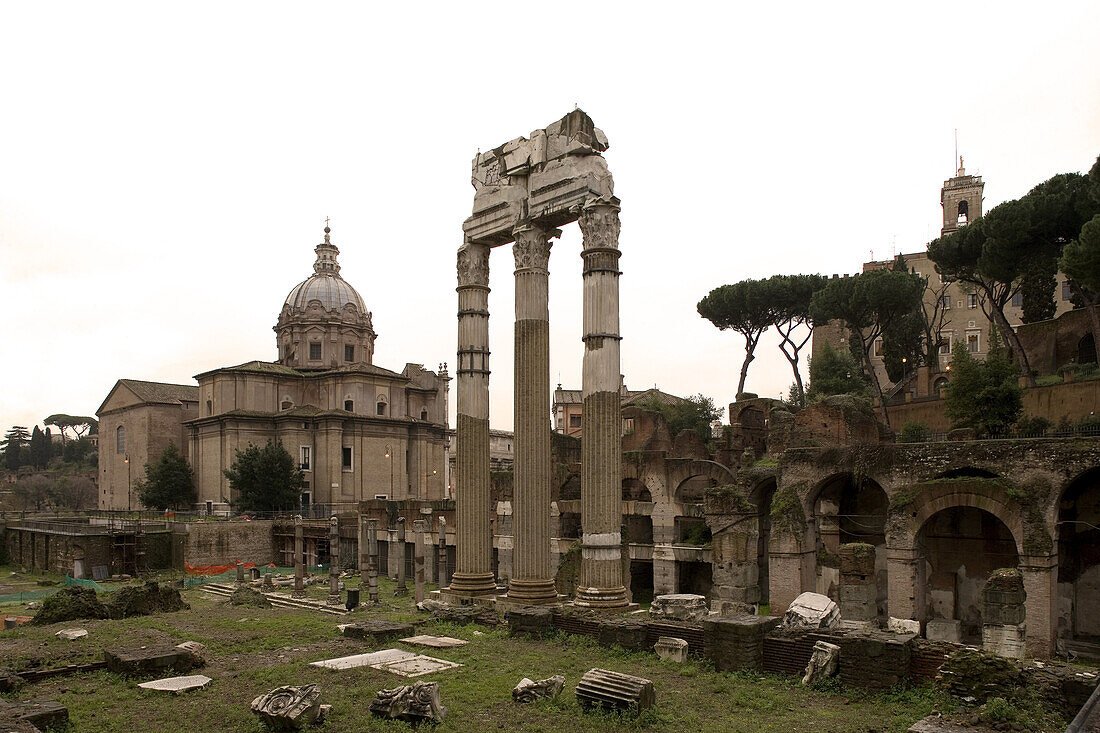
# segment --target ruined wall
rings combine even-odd
[[[256,520],[247,522],[195,522],[186,524],[187,534],[184,550],[184,560],[191,565],[217,565],[234,563],[238,558],[244,562],[254,562],[261,565],[275,562],[272,527],[274,523],[269,520]]]

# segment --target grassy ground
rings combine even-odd
[[[22,688],[15,698],[53,698],[68,706],[76,731],[262,731],[262,726],[249,710],[250,700],[279,685],[320,683],[323,702],[334,705],[333,714],[320,731],[409,730],[408,724],[372,718],[367,707],[377,690],[406,684],[404,678],[368,668],[338,671],[309,667],[309,662],[375,650],[362,642],[340,637],[335,625],[362,617],[421,621],[419,631],[469,640],[465,647],[441,650],[390,644],[465,665],[419,678],[440,683],[442,701],[450,710],[439,731],[543,731],[559,733],[596,730],[713,731],[794,731],[837,732],[901,731],[945,702],[927,687],[876,697],[838,689],[811,690],[800,687],[796,679],[761,675],[720,673],[699,660],[683,665],[659,661],[654,654],[600,648],[591,638],[560,635],[543,642],[509,638],[506,629],[434,623],[415,611],[410,598],[393,598],[393,583],[381,580],[381,609],[360,611],[345,618],[307,611],[234,607],[195,588],[183,592],[192,610],[116,621],[83,621],[0,632],[0,663],[17,669],[31,666],[52,667],[102,659],[103,649],[192,640],[207,644],[210,661],[201,672],[214,679],[209,688],[176,696],[140,690],[134,682],[104,671],[57,678]],[[583,713],[571,692],[582,674],[595,666],[653,679],[659,705],[637,718]],[[542,678],[564,674],[567,687],[557,701],[520,706],[511,701],[511,690],[521,677]],[[88,629],[89,636],[72,642],[57,640],[53,633],[68,626]],[[316,585],[310,595],[323,598],[328,589]],[[23,613],[9,606],[4,614]]]

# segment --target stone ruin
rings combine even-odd
[[[255,698],[250,705],[251,709],[267,726],[276,730],[299,730],[309,725],[320,724],[331,710],[331,706],[321,704],[321,688],[315,684],[308,684],[303,686],[282,686]]]
[[[417,682],[410,685],[380,690],[370,703],[369,707],[372,714],[385,718],[402,720],[414,723],[427,722],[441,723],[448,710],[441,702],[438,682]]]
[[[521,679],[512,692],[513,700],[519,703],[530,703],[540,699],[546,699],[553,700],[560,694],[564,686],[565,678],[561,675],[555,675],[549,678],[534,681],[526,677]]]

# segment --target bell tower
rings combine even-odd
[[[943,226],[941,230],[941,236],[952,233],[981,217],[984,184],[980,176],[967,175],[963,166],[963,158],[959,156],[956,176],[945,181],[941,191],[941,203],[943,210]]]

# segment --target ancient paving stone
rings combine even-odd
[[[699,622],[709,614],[705,596],[696,594],[666,594],[656,596],[651,603],[650,616],[655,618],[675,620],[693,623]]]
[[[195,666],[195,660],[191,652],[168,645],[153,645],[134,648],[110,650],[105,650],[104,656],[109,670],[121,675],[134,676],[163,672],[169,669],[186,672]]]
[[[414,630],[413,624],[391,622],[379,620],[368,620],[342,626],[342,635],[349,638],[361,639],[380,643],[410,635]]]
[[[800,628],[815,629],[832,629],[838,627],[840,616],[840,610],[836,603],[824,595],[811,592],[803,592],[791,604],[783,619],[783,628],[796,629]]]
[[[460,664],[423,655],[416,655],[407,658],[371,665],[372,668],[393,673],[405,677],[414,677],[463,666]]]
[[[840,646],[819,640],[814,644],[814,650],[802,680],[802,685],[810,685],[820,680],[827,678],[836,674],[840,658]]]
[[[670,659],[676,662],[682,663],[687,661],[688,651],[688,643],[686,640],[674,637],[660,637],[653,647],[655,652],[660,659]]]
[[[417,636],[399,639],[401,641],[410,644],[426,646],[436,648],[448,648],[466,645],[468,642],[464,640],[448,637],[424,635]]]
[[[640,711],[653,706],[656,701],[654,686],[651,680],[602,669],[596,668],[586,672],[577,686],[575,692],[578,703],[585,708],[600,707],[607,710]]]
[[[513,700],[520,703],[529,703],[541,698],[553,700],[559,695],[564,686],[565,678],[561,675],[555,675],[549,678],[534,681],[526,677],[521,679],[512,692]]]
[[[308,684],[303,686],[285,686],[277,688],[253,700],[250,707],[253,713],[259,716],[266,725],[277,730],[299,730],[309,725],[321,723],[330,711],[332,706],[320,704],[321,690],[317,684]]]
[[[167,678],[137,684],[141,688],[151,690],[178,693],[196,689],[201,689],[207,686],[213,680],[203,675],[190,675],[184,676]]]
[[[67,707],[55,701],[49,700],[27,700],[15,702],[7,702],[0,700],[0,722],[4,723],[4,732],[21,730],[19,726],[32,726],[23,730],[45,730],[49,728],[67,728],[69,723],[69,716]],[[15,721],[15,726],[8,728],[8,721]]]
[[[416,656],[414,653],[397,649],[386,649],[380,651],[325,660],[309,663],[313,666],[334,669],[349,669],[366,666],[371,666],[408,659]]]
[[[58,639],[67,640],[73,640],[85,637],[89,634],[85,629],[64,629],[57,632],[55,635]]]
[[[411,685],[380,690],[370,704],[371,713],[385,718],[396,719],[417,723],[422,722],[442,722],[447,712],[447,708],[441,704],[438,682],[417,682]]]

